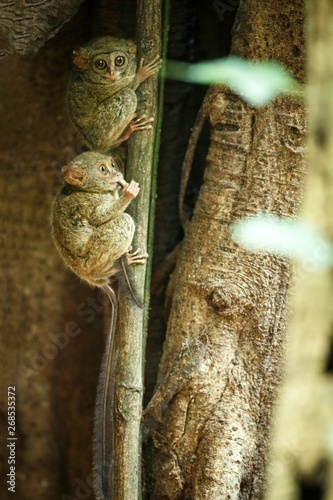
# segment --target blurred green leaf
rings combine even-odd
[[[232,230],[235,241],[253,251],[258,251],[271,253],[278,256],[294,258],[300,260],[306,260],[310,259],[317,264],[313,267],[319,270],[324,269],[332,265],[333,261],[333,255],[332,246],[315,230],[307,224],[298,220],[283,219],[273,215],[263,214],[242,219],[233,224]]]
[[[300,86],[287,70],[275,62],[271,61],[264,61],[252,62],[234,57],[227,58],[192,64],[169,60],[166,67],[166,76],[170,78],[200,84],[218,84],[227,85],[245,101],[249,104],[255,106],[263,106],[267,104],[282,93],[295,91],[300,89]]]

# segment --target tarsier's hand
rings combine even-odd
[[[131,200],[135,198],[138,194],[140,190],[139,185],[138,183],[133,180],[128,184],[127,184],[123,191],[124,196],[129,199]]]
[[[137,79],[138,83],[140,83],[147,79],[149,77],[158,72],[162,65],[163,60],[159,57],[161,56],[156,56],[150,63],[145,66],[143,66],[144,60],[143,58],[140,59],[140,63],[139,68],[137,72]]]
[[[145,115],[137,119],[135,114],[134,116],[121,135],[118,140],[118,142],[121,142],[128,139],[136,131],[146,130],[150,130],[153,129],[152,122],[155,120],[152,117],[147,119]]]

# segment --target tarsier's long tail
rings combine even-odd
[[[137,298],[134,290],[128,275],[126,266],[125,257],[121,255],[120,260],[122,271],[124,276],[131,295],[134,301],[138,307],[142,309],[143,306],[142,305]]]
[[[94,428],[93,461],[93,486],[95,495],[98,500],[111,500],[114,480],[113,476],[115,455],[114,434],[115,430],[113,418],[114,408],[115,376],[115,368],[117,357],[115,336],[117,325],[118,307],[117,298],[115,292],[110,285],[106,285],[102,288],[109,298],[111,307],[111,311],[110,330],[107,339],[100,372],[95,409]]]

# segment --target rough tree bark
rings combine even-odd
[[[193,124],[207,87],[166,79],[165,86],[161,143],[159,152],[154,242],[153,267],[149,321],[145,386],[145,404],[151,398],[155,384],[164,339],[169,308],[169,301],[165,296],[169,297],[171,287],[168,287],[169,277],[175,267],[183,233],[179,217],[178,202],[182,163]],[[221,27],[221,21],[214,9],[214,5],[201,0],[194,2],[190,0],[170,0],[167,59],[189,62],[226,56],[230,52],[231,30],[236,11],[229,11]],[[189,182],[187,186],[186,200],[187,210],[191,213],[202,179],[204,163],[209,141],[209,126],[207,125],[200,137]]]
[[[303,104],[281,97],[267,108],[254,110],[229,92],[218,88],[212,88],[205,98],[205,110],[212,125],[211,145],[207,157],[204,181],[176,270],[176,283],[171,314],[159,374],[159,386],[147,408],[145,422],[148,438],[146,461],[150,486],[150,497],[155,499],[206,498],[259,500],[263,490],[271,416],[281,375],[286,311],[286,297],[289,285],[290,267],[286,261],[264,254],[255,254],[238,247],[231,238],[230,225],[236,219],[263,211],[289,217],[296,215],[299,207],[304,170],[304,149],[305,121]],[[256,0],[241,3],[233,35],[233,54],[252,59],[273,58],[284,64],[301,81],[304,73],[302,25],[303,5],[301,0],[293,3]]]
[[[52,37],[60,30],[64,23],[68,22],[75,13],[80,5],[82,0],[51,0],[32,2],[22,0],[16,1],[0,1],[0,58],[13,54],[24,54],[37,52],[45,43],[48,39]]]

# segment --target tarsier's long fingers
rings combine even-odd
[[[156,56],[152,61],[145,66],[144,67],[144,68],[146,72],[150,76],[155,73],[161,68],[163,60],[159,57],[161,56]]]
[[[146,115],[144,113],[141,117],[131,120],[134,121],[136,123],[142,122],[141,121],[146,119]],[[153,118],[149,118],[148,121],[152,121],[155,119]]]
[[[143,258],[141,259],[138,258],[130,262],[130,265],[137,264],[145,264],[146,262],[147,257],[148,259],[148,253],[147,255],[143,255]]]
[[[155,64],[157,62],[161,65],[163,61],[158,54],[151,62],[146,65],[146,67],[148,67]],[[140,58],[139,69],[143,68],[144,66],[144,58]]]
[[[130,246],[127,252],[127,255],[131,257],[138,255],[139,252],[141,252],[141,248],[137,248],[137,250],[135,250],[135,251],[131,253],[131,252],[133,248],[134,247]]]
[[[131,132],[133,132],[139,130],[145,130],[154,128],[151,125],[154,120],[154,118],[148,118],[147,120],[145,115],[143,115],[143,116],[134,120],[130,123]]]
[[[129,250],[126,254],[127,263],[128,265],[139,264],[145,264],[148,257],[148,255],[146,252],[141,254],[138,253],[142,251],[141,250],[139,247],[135,252],[132,253],[131,254]]]
[[[130,199],[134,199],[138,194],[140,190],[138,183],[133,180],[131,180],[131,182],[124,187],[124,192],[123,190],[124,196],[125,196]]]
[[[161,65],[163,61],[161,57],[158,54],[151,62],[147,64],[147,67],[154,65],[157,63],[160,65]]]
[[[158,72],[162,64],[162,60],[160,56],[156,56],[151,62],[146,65],[144,65],[144,60],[142,57],[140,60],[139,66],[137,74],[137,79],[139,83],[143,82],[145,80],[157,72]]]

